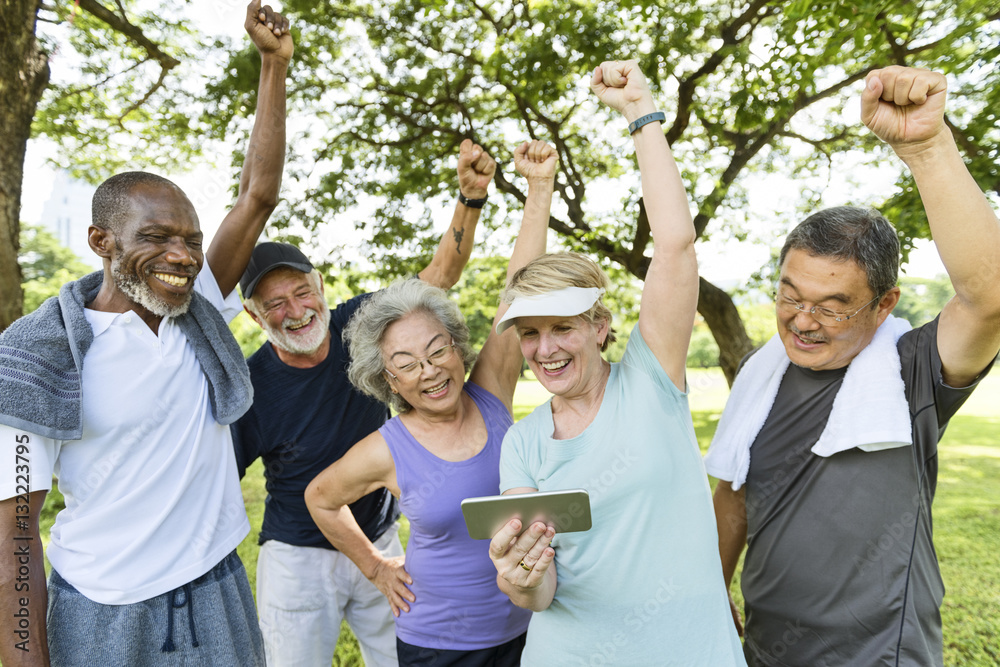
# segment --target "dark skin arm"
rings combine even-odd
[[[24,495],[0,501],[0,602],[0,660],[5,665],[24,667],[47,667],[49,663],[46,628],[47,597],[43,549],[39,533],[39,518],[47,492],[43,490],[31,492],[24,504]]]
[[[261,56],[261,70],[256,117],[247,149],[236,202],[219,227],[207,252],[208,261],[223,295],[228,296],[237,284],[247,265],[254,246],[277,203],[285,152],[285,78],[294,47],[287,20],[268,6],[261,7],[261,0],[254,0],[247,8],[245,27]]]

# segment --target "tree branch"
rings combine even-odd
[[[146,103],[158,89],[162,87],[169,72],[169,68],[161,68],[159,76],[157,80],[141,99],[128,107],[117,119],[117,123],[124,131],[123,121],[128,115]]]
[[[119,72],[112,73],[91,85],[68,89],[56,98],[56,100],[62,100],[67,98],[87,91],[96,89],[111,81],[111,80],[139,67],[149,60],[143,60],[137,62],[125,69]]]
[[[784,128],[797,113],[822,99],[832,96],[866,76],[874,66],[853,74],[821,91],[813,95],[800,94],[786,113],[775,117],[772,121],[750,136],[743,147],[734,151],[732,160],[719,178],[718,183],[711,193],[704,198],[695,219],[696,234],[700,237],[727,194],[730,187],[744,167]]]
[[[116,14],[96,0],[78,0],[80,7],[100,20],[116,31],[122,34],[146,51],[150,58],[159,62],[163,69],[169,70],[177,66],[181,63],[168,54],[162,51],[158,45],[145,36],[141,29],[128,21],[125,17]]]
[[[674,121],[666,132],[667,144],[672,144],[683,135],[689,124],[694,97],[699,81],[719,67],[740,42],[736,34],[745,26],[757,22],[768,15],[777,11],[775,7],[768,7],[768,0],[754,0],[741,15],[720,29],[723,45],[709,56],[699,69],[679,81],[678,92],[678,105]],[[742,39],[752,36],[753,32],[751,29]]]

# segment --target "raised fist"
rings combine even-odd
[[[488,187],[493,178],[496,167],[495,161],[478,144],[474,144],[470,139],[464,139],[460,146],[460,152],[457,170],[461,194],[470,199],[481,199],[487,197]]]
[[[529,182],[543,180],[554,180],[558,157],[556,149],[544,141],[535,140],[530,142],[526,141],[517,148],[514,153],[514,164],[517,172],[529,180]]]

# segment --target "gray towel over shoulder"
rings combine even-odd
[[[58,297],[48,298],[38,310],[16,321],[0,335],[0,423],[46,437],[63,440],[81,439],[83,418],[81,373],[86,354],[94,338],[92,329],[84,313],[85,304],[95,298],[102,284],[103,273],[98,271],[63,286]],[[191,344],[207,379],[213,415],[219,424],[230,424],[246,412],[252,402],[252,388],[248,369],[240,348],[219,311],[205,297],[195,292],[188,312],[174,319]]]

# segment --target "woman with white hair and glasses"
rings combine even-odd
[[[400,413],[313,480],[306,492],[306,502],[317,525],[335,547],[348,556],[388,599],[396,619],[398,657],[400,665],[518,666],[530,613],[513,605],[497,587],[487,542],[470,539],[459,507],[463,498],[499,494],[499,455],[503,436],[512,423],[513,394],[523,362],[515,334],[491,331],[477,358],[469,344],[469,331],[456,305],[439,289],[417,280],[404,280],[374,294],[352,318],[345,332],[350,348],[349,380],[361,391],[387,403]],[[517,171],[528,179],[529,191],[521,227],[509,264],[508,276],[544,251],[556,163],[556,151],[541,140],[523,144],[514,152]],[[347,505],[383,486],[398,498],[411,526],[405,558],[384,558],[360,530]],[[501,304],[497,319],[507,308]]]
[[[601,101],[624,114],[633,138],[640,171],[645,208],[655,247],[645,279],[639,317],[621,363],[608,363],[600,355],[614,339],[610,310],[601,302],[609,280],[593,261],[576,254],[544,255],[513,275],[503,298],[510,305],[496,329],[515,328],[528,366],[553,397],[508,431],[501,459],[501,489],[505,494],[583,488],[591,495],[592,529],[556,535],[553,527],[535,521],[521,535],[521,520],[511,519],[493,538],[490,549],[500,587],[516,605],[534,610],[523,655],[524,664],[705,665],[745,665],[722,575],[710,490],[694,432],[686,396],[685,364],[698,298],[698,276],[694,245],[696,236],[681,178],[666,141],[646,80],[634,61],[605,62],[595,71],[590,85]]]

